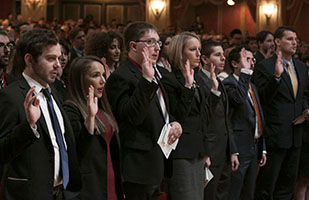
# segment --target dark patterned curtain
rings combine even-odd
[[[249,10],[253,20],[254,20],[255,23],[256,21],[256,0],[246,0]]]
[[[286,22],[285,20],[286,25],[291,26],[295,26],[295,24],[298,19],[299,14],[300,14],[303,3],[305,3],[305,1],[303,0],[286,0],[286,6],[285,4],[286,12]],[[306,1],[308,4],[308,0]]]

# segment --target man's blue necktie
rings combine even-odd
[[[47,87],[46,89],[42,89],[43,94],[44,94],[47,99],[48,104],[48,108],[52,122],[57,141],[60,151],[61,162],[62,176],[63,186],[65,190],[69,181],[69,171],[68,156],[63,139],[61,130],[57,116],[54,109],[52,100],[51,95]]]

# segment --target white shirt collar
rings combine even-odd
[[[42,88],[46,88],[43,86],[35,80],[23,72],[22,74],[23,76],[26,80],[30,87],[30,88],[34,86],[36,86],[35,91],[36,94],[39,94],[41,92]],[[47,85],[46,89],[47,87],[50,93],[51,91],[51,89],[49,85],[47,83]]]
[[[234,78],[238,81],[239,81],[239,76],[234,73],[233,74]]]
[[[209,78],[210,78],[210,72],[203,68],[201,69],[204,74]]]

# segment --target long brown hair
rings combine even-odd
[[[79,57],[73,60],[70,67],[69,76],[69,97],[68,101],[73,103],[79,108],[82,115],[85,119],[88,113],[87,102],[88,88],[85,82],[85,76],[90,68],[93,62],[98,62],[104,66],[102,62],[98,57],[94,56],[82,56],[84,57]],[[104,88],[103,96],[98,100],[98,107],[103,110],[103,114],[110,125],[112,127],[113,131],[118,132],[118,127],[115,119],[113,115],[109,104],[106,95]],[[95,132],[99,134],[101,133],[105,133],[106,129],[105,125],[101,121],[96,115],[95,120],[95,128],[100,131]]]

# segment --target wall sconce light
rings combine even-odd
[[[161,0],[154,0],[153,2],[152,0],[151,7],[152,9],[156,18],[158,19],[160,16],[162,12],[165,7],[165,2]]]
[[[275,11],[275,7],[274,4],[264,4],[263,9],[264,15],[265,13],[266,18],[271,18],[271,16],[274,12]]]
[[[227,4],[230,6],[236,5],[234,4],[236,3],[232,0],[227,0]]]
[[[42,0],[26,0],[27,3],[31,6],[32,6],[33,9],[36,9],[38,6],[39,5],[42,3]]]
[[[267,23],[268,26],[270,23],[270,19],[272,15],[275,11],[275,5],[271,3],[267,4],[264,4],[263,7],[263,11],[266,17]]]

